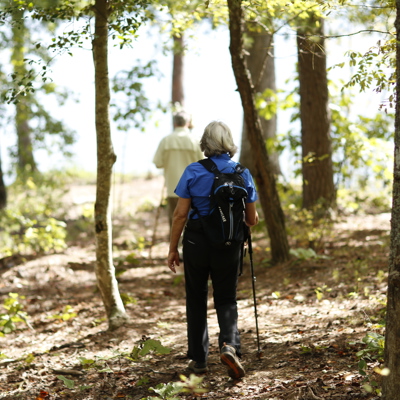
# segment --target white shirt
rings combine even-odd
[[[194,134],[190,132],[188,128],[184,127],[178,127],[169,135],[162,139],[154,156],[153,161],[157,168],[164,168],[164,174],[168,197],[178,197],[174,192],[178,182],[183,172],[188,165],[205,157],[200,149],[199,138]]]

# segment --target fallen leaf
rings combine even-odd
[[[49,398],[49,392],[42,390],[41,390],[38,397],[37,396],[35,400],[48,400]]]

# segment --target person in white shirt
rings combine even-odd
[[[183,172],[188,165],[201,159],[204,158],[203,153],[200,148],[199,139],[188,129],[191,122],[191,116],[183,110],[174,114],[173,119],[174,129],[172,133],[162,139],[153,158],[153,162],[157,168],[164,168],[164,173],[165,183],[167,191],[167,197],[168,215],[170,226],[172,225],[172,217],[178,200],[178,196],[174,192],[177,184],[180,179]]]

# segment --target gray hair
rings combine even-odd
[[[187,113],[183,111],[178,112],[174,113],[173,118],[174,127],[175,126],[180,127],[184,127],[188,125],[191,120],[191,116]]]
[[[200,143],[201,150],[203,151],[205,156],[208,157],[228,153],[231,158],[236,154],[238,147],[234,144],[231,132],[229,128],[225,123],[218,121],[213,121],[207,125],[205,129],[202,137]]]

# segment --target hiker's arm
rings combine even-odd
[[[172,270],[170,271],[176,272],[175,266],[179,266],[179,257],[178,246],[179,240],[186,222],[191,203],[191,199],[179,198],[178,202],[173,215],[171,233],[169,250],[168,259],[168,267]]]
[[[259,223],[259,218],[258,213],[256,209],[256,203],[254,202],[252,203],[246,203],[245,212],[245,222],[247,226],[251,227]]]

